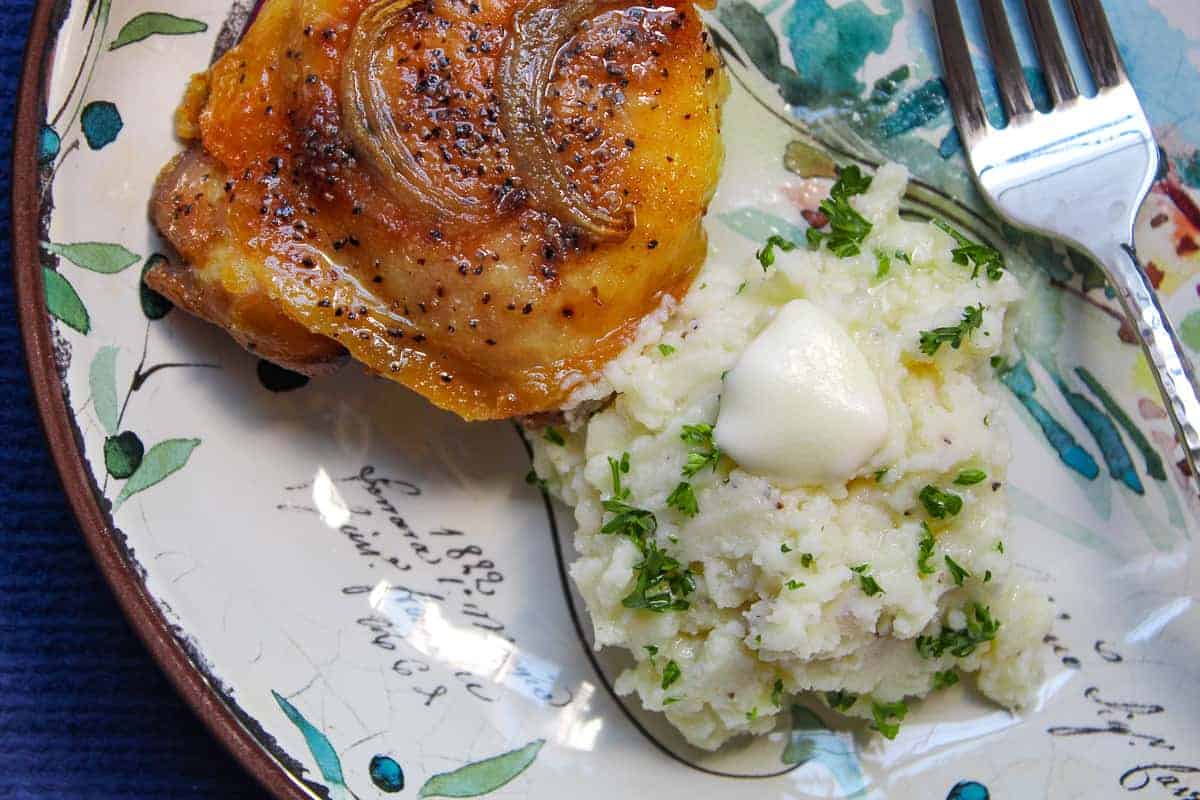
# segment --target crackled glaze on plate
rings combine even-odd
[[[914,707],[896,741],[834,724],[828,713],[800,698],[787,729],[710,754],[689,749],[663,720],[610,693],[621,659],[586,648],[587,618],[561,570],[570,553],[571,517],[526,485],[527,454],[513,426],[462,423],[396,386],[349,371],[313,382],[257,362],[220,332],[181,313],[139,283],[143,265],[166,254],[147,222],[145,206],[156,171],[176,150],[170,115],[187,77],[238,36],[248,9],[194,0],[166,4],[86,0],[40,16],[52,27],[45,74],[25,87],[39,118],[22,136],[37,145],[37,185],[18,185],[18,204],[40,212],[40,245],[18,253],[22,282],[42,285],[39,304],[23,309],[25,330],[51,325],[54,365],[34,363],[35,380],[56,365],[76,441],[52,441],[58,455],[80,446],[96,495],[71,499],[112,519],[85,532],[120,546],[124,564],[106,568],[125,595],[145,591],[146,611],[129,606],[144,636],[176,639],[188,663],[166,661],[193,702],[246,763],[281,796],[380,797],[384,795],[529,797],[886,797],[1189,796],[1200,791],[1197,568],[1191,554],[1197,509],[1151,378],[1098,272],[1079,257],[1001,229],[973,195],[949,121],[927,6],[898,0],[721,0],[712,29],[735,80],[725,119],[729,161],[708,221],[714,251],[748,255],[771,232],[803,237],[804,176],[817,164],[904,161],[917,179],[906,200],[912,213],[945,215],[991,242],[1009,240],[1029,295],[1020,317],[1021,358],[1003,374],[1015,457],[1010,473],[1015,523],[1009,539],[1023,579],[1051,594],[1060,613],[1045,651],[1051,668],[1036,708],[1014,716],[957,687]],[[1170,163],[1140,215],[1137,244],[1189,348],[1199,349],[1200,26],[1190,0],[1132,0],[1107,4],[1131,72]]]

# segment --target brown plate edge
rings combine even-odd
[[[101,508],[73,426],[56,367],[50,319],[46,310],[39,252],[40,196],[37,150],[43,117],[41,91],[52,37],[51,22],[56,0],[37,0],[26,45],[15,119],[12,162],[12,262],[19,325],[39,418],[59,477],[86,544],[135,632],[178,692],[208,729],[261,785],[279,800],[313,800],[316,796],[294,776],[255,738],[195,663],[147,592],[118,540],[117,533],[106,512]]]

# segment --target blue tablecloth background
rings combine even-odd
[[[0,653],[0,796],[6,800],[154,798],[259,798],[265,795],[208,733],[172,689],[128,626],[83,543],[49,458],[33,404],[18,332],[10,268],[10,231],[11,127],[32,0],[0,0],[0,114],[5,121],[0,148],[0,258],[5,275],[0,276]]]

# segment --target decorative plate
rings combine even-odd
[[[250,11],[241,1],[44,0],[31,30],[15,153],[15,247],[23,329],[44,423],[73,508],[101,566],[151,651],[215,733],[277,798],[417,796],[734,798],[885,797],[1200,797],[1200,616],[1194,604],[1200,568],[1191,552],[1199,508],[1147,369],[1098,270],[1076,254],[1006,231],[983,208],[971,189],[949,121],[929,9],[913,0],[720,0],[712,30],[734,77],[726,124],[729,165],[708,221],[714,245],[744,247],[773,230],[794,230],[800,216],[787,191],[816,157],[873,164],[898,159],[914,172],[910,206],[949,217],[1030,257],[1018,341],[1025,357],[1004,379],[1015,458],[1011,473],[1019,570],[1054,598],[1059,614],[1045,654],[1053,664],[1036,708],[1017,716],[986,704],[960,686],[918,706],[892,743],[858,728],[840,729],[800,702],[786,729],[709,754],[687,748],[663,721],[614,696],[610,680],[620,665],[588,648],[589,626],[562,568],[572,554],[570,517],[526,485],[527,454],[513,425],[462,423],[396,386],[349,371],[312,382],[256,361],[220,332],[179,312],[139,282],[146,263],[169,257],[147,224],[147,199],[156,171],[176,150],[171,117],[187,77],[238,37]],[[1143,102],[1160,135],[1167,165],[1140,217],[1138,248],[1188,346],[1200,351],[1200,21],[1191,0],[1111,0],[1108,10]]]

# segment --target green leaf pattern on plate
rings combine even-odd
[[[122,488],[113,506],[118,507],[130,497],[159,483],[185,466],[195,448],[201,443],[200,439],[171,439],[157,443],[146,453],[139,466]]]
[[[113,42],[107,48],[112,51],[143,40],[155,35],[177,36],[203,32],[208,28],[206,23],[195,19],[179,17],[165,12],[145,12],[134,17],[124,25]]]
[[[42,246],[49,252],[64,258],[77,266],[100,274],[113,274],[121,272],[138,261],[140,257],[119,244],[94,242],[81,242],[69,244],[46,243]]]
[[[92,328],[88,312],[77,292],[68,280],[59,273],[51,269],[43,267],[43,282],[48,312],[54,317],[81,334],[88,334]]]
[[[118,423],[119,406],[115,383],[115,362],[120,349],[114,346],[106,346],[98,350],[89,367],[89,386],[91,393],[92,405],[98,419],[107,434],[115,434]]]
[[[428,779],[418,794],[419,798],[434,797],[449,797],[456,798],[481,796],[497,790],[517,777],[532,764],[544,744],[544,740],[538,738],[519,749],[467,765],[451,772],[437,774]]]

